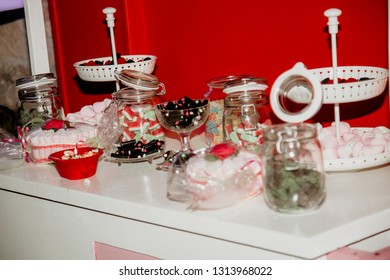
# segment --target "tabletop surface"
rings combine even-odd
[[[156,170],[155,164],[162,161],[157,159],[154,163],[143,162],[118,165],[100,160],[96,175],[84,180],[68,180],[60,177],[52,164],[24,164],[17,168],[0,171],[0,189],[16,192],[88,209],[98,211],[144,222],[220,239],[303,258],[316,258],[334,250],[386,230],[390,228],[390,165],[354,172],[327,173],[326,178],[327,197],[323,205],[316,212],[296,215],[276,213],[267,207],[262,194],[229,207],[216,210],[188,210],[188,204],[171,201],[166,197],[166,172]],[[201,140],[194,138],[193,141],[195,148],[202,145]],[[178,147],[174,139],[170,147]]]

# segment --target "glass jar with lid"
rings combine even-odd
[[[113,144],[110,148],[109,159],[121,162],[131,162],[149,160],[161,155],[164,151],[165,143],[165,133],[163,128],[159,123],[153,108],[156,104],[161,103],[161,96],[165,94],[165,87],[155,76],[137,71],[128,70],[124,70],[120,73],[116,73],[117,78],[124,84],[129,86],[120,89],[113,93],[113,101],[111,106],[115,106],[119,135],[118,139]]]
[[[258,78],[242,78],[230,81],[225,84],[223,92],[227,95],[224,101],[224,107],[223,124],[225,141],[230,141],[239,146],[241,146],[258,153],[262,141],[263,129],[272,123],[270,117],[269,98],[265,91],[268,87],[264,79]]]
[[[33,75],[16,80],[16,87],[18,94],[19,101],[18,108],[18,122],[21,127],[27,125],[31,128],[42,123],[46,120],[51,118],[58,119],[64,119],[64,114],[61,100],[57,86],[57,81],[53,73],[45,73],[43,74]]]
[[[230,75],[226,76],[217,77],[207,81],[208,90],[204,96],[205,98],[209,99],[210,108],[208,120],[206,122],[205,127],[206,145],[211,146],[224,142],[223,118],[224,104],[224,98],[227,96],[223,92],[226,83],[235,80],[243,78],[256,78],[251,75]]]
[[[262,172],[264,179],[264,195],[267,205],[272,209],[279,212],[290,213],[299,213],[308,212],[316,209],[323,203],[326,194],[324,180],[324,171],[321,146],[317,137],[317,129],[314,124],[302,123],[296,124],[278,124],[265,128],[264,133],[264,142],[262,146],[262,160],[264,168]]]

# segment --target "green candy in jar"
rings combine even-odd
[[[264,141],[262,153],[262,157],[265,168],[263,173],[265,201],[270,208],[278,212],[289,213],[303,213],[312,211],[320,207],[324,200],[326,195],[325,189],[323,164],[321,148],[317,136],[317,131],[315,125],[307,124],[280,124],[278,125],[273,125],[265,129],[264,134]]]

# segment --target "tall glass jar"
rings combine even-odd
[[[241,146],[258,153],[263,140],[263,132],[264,128],[272,123],[270,119],[270,113],[269,100],[268,95],[264,92],[267,87],[264,79],[256,78],[242,78],[226,83],[223,91],[227,94],[224,104],[224,113],[223,117],[224,135],[225,141],[230,141],[239,146]]]
[[[317,130],[315,125],[306,123],[298,124],[279,124],[268,127],[264,130],[264,141],[261,155],[264,168],[263,171],[264,194],[267,205],[272,209],[279,212],[288,213],[303,213],[312,211],[318,208],[323,202],[326,196],[322,152],[319,140],[317,138]]]
[[[217,77],[207,81],[208,90],[204,97],[208,99],[210,104],[209,116],[206,122],[205,127],[206,145],[211,146],[224,142],[223,116],[224,106],[224,99],[227,95],[222,92],[227,82],[243,78],[255,78],[254,76],[248,75],[231,75],[227,76]]]
[[[165,145],[165,135],[164,130],[158,121],[155,113],[153,107],[157,104],[161,102],[160,96],[163,92],[152,90],[141,90],[127,87],[119,90],[113,94],[113,101],[115,104],[117,112],[117,120],[120,133],[119,137],[110,150],[110,157],[120,162],[127,162],[149,160],[157,156],[162,155]]]
[[[63,111],[62,104],[57,86],[57,81],[53,73],[45,73],[22,78],[16,80],[16,88],[18,92],[19,103],[18,106],[18,122],[20,126],[24,126],[28,124],[30,128],[36,124],[41,124],[46,120],[51,118],[58,119],[63,119],[64,115]]]

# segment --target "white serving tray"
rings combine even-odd
[[[322,84],[323,94],[323,99],[322,103],[324,104],[345,103],[359,101],[373,98],[381,94],[387,86],[388,76],[388,70],[383,68],[364,66],[346,66],[337,68],[337,78],[345,79],[352,78],[358,80],[361,78],[369,78],[370,80],[359,81],[355,82],[349,82],[336,84]],[[310,69],[310,71],[322,81],[327,78],[333,80],[333,67],[325,68]]]
[[[125,55],[121,56],[127,60],[131,58],[134,62],[130,63],[111,65],[81,66],[84,64],[92,60],[95,61],[95,60],[104,61],[112,60],[112,57],[106,57],[94,58],[88,59],[74,63],[73,67],[74,66],[79,76],[82,80],[94,82],[116,81],[114,73],[115,71],[128,70],[134,70],[150,74],[154,71],[154,69],[157,57],[152,55]],[[145,61],[143,60],[147,57],[151,58]]]
[[[360,157],[353,157],[345,159],[324,160],[324,170],[327,172],[339,172],[356,171],[376,167],[390,163],[390,151],[382,153],[368,156]],[[369,132],[373,130],[373,128],[363,127],[351,127],[351,129],[357,129]]]

